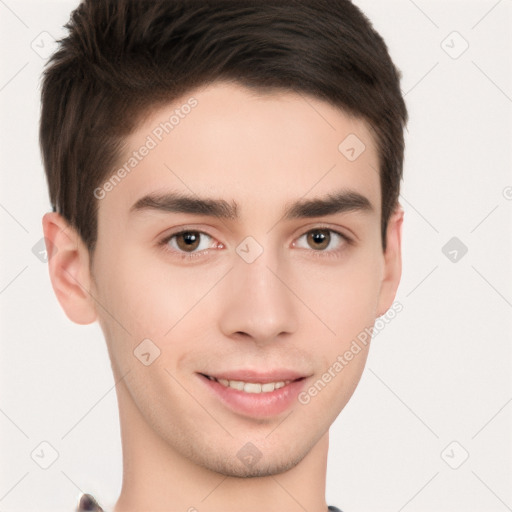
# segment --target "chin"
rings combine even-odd
[[[236,455],[230,458],[217,454],[208,454],[204,452],[195,456],[195,463],[211,471],[225,476],[237,478],[258,478],[271,476],[281,474],[297,466],[304,458],[309,451],[305,449],[303,453],[278,453],[272,452],[270,457],[261,454],[259,459],[254,462],[244,463],[243,458],[240,458]]]

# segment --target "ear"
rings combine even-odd
[[[80,236],[66,221],[61,215],[55,212],[51,212],[44,215],[42,221],[46,247],[50,278],[56,297],[70,320],[78,324],[89,324],[95,321],[97,317],[93,299],[89,292],[91,281],[89,266],[89,253]]]
[[[404,212],[402,207],[399,204],[390,217],[387,228],[387,241],[386,250],[384,253],[384,269],[377,311],[377,317],[383,315],[391,306],[396,296],[396,293],[400,282],[402,270],[401,241],[402,235],[402,228]]]

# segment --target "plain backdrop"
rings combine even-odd
[[[356,0],[388,44],[391,56],[403,74],[402,86],[410,117],[406,135],[405,175],[401,198],[404,207],[403,276],[397,297],[404,309],[374,339],[367,366],[355,395],[332,426],[327,481],[327,500],[347,512],[503,512],[512,510],[512,385],[511,381],[512,287],[512,71],[512,1]],[[81,492],[93,493],[107,510],[116,500],[121,486],[121,445],[114,383],[103,336],[98,325],[80,326],[68,320],[57,301],[50,284],[46,262],[41,261],[42,215],[50,209],[38,143],[40,76],[53,40],[64,35],[63,26],[77,1],[0,0],[0,125],[1,175],[0,200],[1,249],[0,282],[1,326],[0,410],[0,512],[73,511]]]

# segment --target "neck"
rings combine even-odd
[[[282,473],[262,477],[240,478],[223,475],[198,465],[179,453],[162,438],[145,420],[133,402],[122,382],[117,387],[123,455],[123,478],[121,492],[113,512],[159,511],[174,512],[259,512],[263,509],[267,512],[326,512],[325,489],[328,443],[328,432],[324,434],[303,459],[292,468]]]

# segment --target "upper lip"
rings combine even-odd
[[[231,381],[239,381],[255,383],[266,383],[275,382],[294,381],[305,377],[305,375],[292,370],[280,369],[262,372],[247,369],[245,370],[238,370],[212,373],[200,372],[203,374],[214,378],[218,380],[223,379]]]

